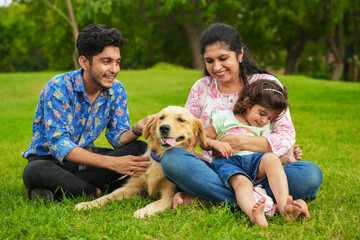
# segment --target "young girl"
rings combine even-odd
[[[215,140],[229,134],[238,135],[263,136],[272,132],[272,121],[278,118],[282,117],[282,113],[288,108],[287,92],[272,80],[259,80],[251,84],[246,84],[241,91],[237,102],[234,106],[233,110],[215,111],[212,112],[211,124],[207,131],[207,147],[201,146],[205,150],[214,150],[219,152],[224,158],[216,159],[212,161],[212,165],[226,186],[234,190],[238,204],[245,214],[250,218],[251,222],[266,228],[268,224],[264,214],[265,202],[265,196],[256,203],[253,194],[253,184],[256,185],[257,180],[267,177],[272,191],[275,197],[277,204],[277,209],[283,217],[292,220],[297,218],[301,209],[301,205],[293,200],[289,193],[287,179],[281,161],[278,156],[272,153],[259,153],[247,151],[241,151],[233,155],[233,151],[231,147],[228,143]]]

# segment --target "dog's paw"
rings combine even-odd
[[[132,215],[136,218],[140,219],[149,218],[150,216],[155,214],[157,212],[153,211],[149,210],[150,209],[142,208],[144,209],[140,209],[136,211],[136,212]]]
[[[86,210],[92,208],[92,204],[91,206],[90,202],[83,202],[78,204],[77,204],[74,209],[75,210],[81,211],[82,210]]]

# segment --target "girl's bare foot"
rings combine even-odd
[[[300,210],[300,215],[302,218],[302,219],[306,221],[310,219],[310,213],[309,213],[307,204],[304,200],[300,199],[295,200],[293,201],[296,202],[300,204],[301,205]]]
[[[286,204],[284,208],[283,213],[281,213],[285,220],[287,220],[294,221],[299,215],[300,214],[302,205],[299,202],[293,201],[292,195],[287,198]]]
[[[266,198],[264,197],[254,204],[252,211],[252,217],[250,218],[251,222],[260,226],[266,228],[268,227],[268,223],[267,221],[264,213],[265,205]]]

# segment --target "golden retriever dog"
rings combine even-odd
[[[154,198],[159,197],[159,200],[151,203],[134,213],[134,217],[141,218],[148,217],[158,212],[161,212],[173,206],[173,198],[177,190],[176,185],[167,180],[163,173],[160,162],[161,157],[166,150],[175,146],[183,148],[189,151],[193,151],[198,141],[205,145],[205,132],[201,120],[193,117],[191,113],[183,107],[170,106],[151,116],[146,124],[143,133],[146,140],[150,137],[147,151],[145,155],[150,156],[152,164],[145,173],[138,177],[130,177],[127,183],[122,187],[109,194],[89,202],[78,203],[74,208],[78,210],[87,209],[105,205],[115,200],[121,201],[124,199],[132,198],[135,194],[147,195]]]

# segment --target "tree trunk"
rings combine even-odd
[[[71,24],[73,34],[74,42],[74,49],[73,58],[74,66],[76,69],[80,68],[80,63],[79,65],[78,58],[79,58],[78,53],[76,47],[77,38],[79,33],[77,23],[74,14],[74,12],[72,7],[71,0],[65,0],[67,7]]]
[[[191,21],[192,17],[187,16],[183,16],[179,17],[179,13],[171,12],[170,15],[174,22],[178,22],[176,23],[181,26],[184,31],[190,45],[192,57],[193,59],[193,68],[199,70],[203,70],[204,65],[202,56],[200,52],[200,36],[202,31],[203,23],[201,16],[201,11],[200,7],[196,4],[199,1],[192,1],[195,2],[190,4],[195,4],[195,8],[193,13],[192,14],[197,16],[197,20],[196,24]]]
[[[344,64],[341,60],[341,62],[336,61],[335,64],[335,68],[333,73],[332,76],[331,80],[334,81],[340,81],[343,73],[344,68]]]
[[[327,40],[328,44],[330,50],[334,56],[335,60],[335,67],[331,80],[333,81],[337,81],[341,80],[344,68],[344,64],[343,60],[344,52],[342,45],[342,32],[341,23],[340,23],[335,26],[335,27],[332,33],[328,36]]]
[[[6,58],[8,59],[8,61],[11,72],[15,72],[16,70],[16,69],[12,61],[11,62],[11,57]]]
[[[192,53],[193,61],[193,68],[195,69],[202,70],[204,65],[200,51],[200,38],[201,30],[192,23],[190,21],[186,21],[183,25],[183,27],[190,45]]]
[[[307,41],[307,40],[308,39],[302,38],[295,44],[293,43],[287,44],[287,54],[285,66],[285,75],[293,75],[297,73],[297,62],[302,53],[304,48]]]

